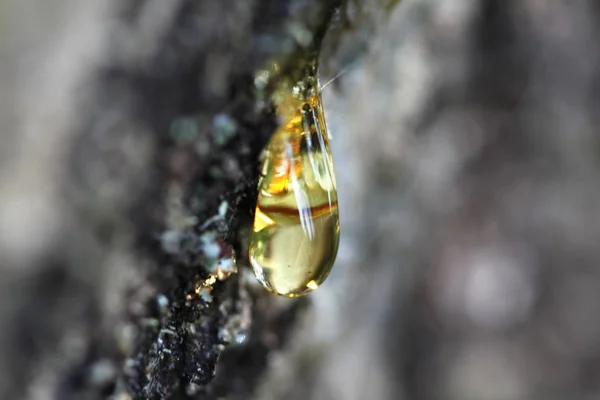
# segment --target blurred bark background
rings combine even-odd
[[[87,0],[5,0],[0,5],[0,165],[0,399],[312,399],[323,400],[407,399],[480,400],[595,399],[600,396],[600,169],[598,125],[600,8],[594,1],[484,0],[365,0],[331,1]],[[330,279],[315,293],[298,300],[280,299],[261,290],[247,268],[246,239],[253,212],[258,155],[276,124],[271,108],[254,86],[254,75],[273,58],[292,63],[295,51],[330,24],[321,52],[321,82],[347,70],[323,91],[338,180],[342,235],[338,259]],[[216,263],[236,254],[239,272],[198,295]],[[219,250],[217,259],[208,255],[215,245]]]

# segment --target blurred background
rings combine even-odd
[[[349,0],[343,3],[302,0],[203,1],[3,0],[0,9],[0,399],[156,399],[481,400],[600,399],[600,168],[598,124],[600,8],[595,1],[483,0]],[[342,235],[337,262],[326,284],[302,300],[279,299],[259,290],[248,271],[244,233],[251,217],[258,156],[275,125],[271,111],[255,97],[252,75],[274,55],[284,54],[300,33],[314,32],[329,26],[320,54],[321,83],[336,78],[322,90],[337,176]],[[203,232],[197,229],[226,201],[229,211],[218,233],[235,252],[240,273],[214,288],[210,302],[186,298],[207,275],[184,244]]]

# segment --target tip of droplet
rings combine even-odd
[[[318,288],[318,285],[316,281],[314,280],[310,280],[306,285],[308,289],[314,290]]]

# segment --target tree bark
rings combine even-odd
[[[8,0],[2,4],[0,127],[0,398],[5,399],[367,399],[585,399],[598,397],[600,250],[600,204],[597,120],[599,8],[590,0],[572,2],[440,0],[349,0],[343,4],[331,0],[128,1]],[[263,290],[248,271],[247,236],[254,210],[259,155],[277,123],[267,94],[256,89],[254,76],[275,61],[290,70],[311,43],[319,43],[328,28],[320,53],[321,82],[344,72],[323,90],[338,182],[342,238],[336,266],[326,284],[304,299],[280,299]],[[236,258],[239,272],[222,281],[211,281],[216,260]],[[219,249],[218,259],[207,256],[210,245]]]

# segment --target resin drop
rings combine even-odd
[[[253,229],[250,239],[249,256],[253,270],[257,278],[267,290],[277,294],[292,297],[303,295],[319,287],[330,273],[337,254],[340,229],[336,185],[332,157],[329,145],[323,108],[319,93],[315,91],[313,95],[303,100],[291,95],[277,105],[277,112],[283,123],[274,134],[265,152]]]

